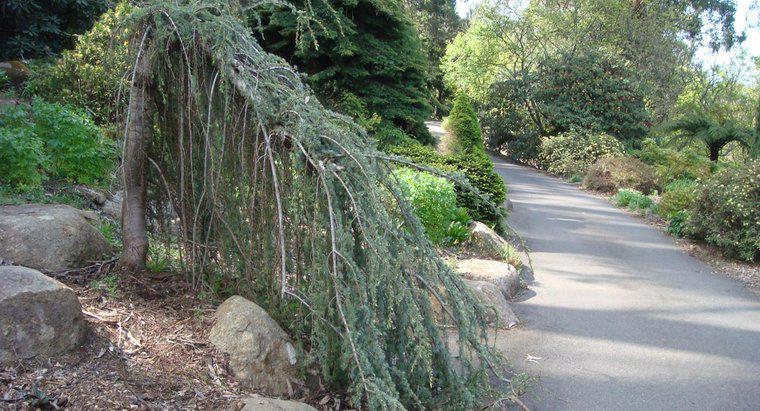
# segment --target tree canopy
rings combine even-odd
[[[424,124],[432,112],[426,80],[426,60],[418,35],[398,1],[362,0],[332,0],[321,2],[299,1],[292,2],[297,9],[308,11],[309,16],[305,23],[303,17],[289,8],[271,8],[252,18],[252,26],[261,22],[260,38],[264,48],[281,56],[307,74],[308,81],[322,101],[334,108],[340,108],[339,101],[345,93],[350,93],[362,100],[369,114],[376,113],[385,121],[401,129],[423,143],[431,143],[432,139]]]
[[[97,17],[107,9],[111,2],[107,0],[4,0],[0,8],[0,61],[14,59],[43,57],[53,54],[57,54],[63,50],[73,46],[75,39],[74,35],[82,33],[89,29]]]

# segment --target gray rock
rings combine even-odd
[[[491,282],[484,281],[470,280],[465,279],[464,282],[473,292],[483,305],[492,309],[487,317],[488,322],[496,327],[509,329],[518,324],[520,322],[511,307],[499,288]]]
[[[270,395],[280,395],[289,394],[291,389],[289,382],[296,378],[296,352],[287,335],[280,327],[262,308],[240,296],[232,296],[219,306],[215,315],[215,322],[210,333],[210,341],[219,350],[229,355],[230,367],[238,381],[243,385]]]
[[[497,259],[501,259],[502,257],[504,248],[508,246],[508,242],[493,230],[483,223],[475,221],[470,227],[470,237],[468,240],[466,245],[474,251],[485,257]]]
[[[110,198],[105,201],[101,208],[101,212],[105,215],[119,222],[121,218],[121,212],[123,196],[123,191],[118,191]]]
[[[241,411],[317,411],[314,407],[300,402],[269,398],[255,394],[250,397],[242,398],[240,401],[242,405]]]
[[[511,299],[518,293],[520,285],[519,273],[514,267],[506,263],[498,261],[474,258],[456,261],[454,268],[465,279],[490,282],[497,286],[507,299]]]
[[[86,334],[86,323],[83,317],[80,303],[72,290],[60,282],[48,277],[36,270],[17,266],[0,266],[0,332],[0,364],[9,364],[21,359],[36,357],[49,357],[78,347],[82,342]]]
[[[66,205],[22,205],[20,206],[0,206],[0,259],[8,260],[18,264],[44,271],[54,272],[87,266],[92,262],[103,260],[111,249],[107,240],[95,226],[98,217],[93,213],[81,211]]]

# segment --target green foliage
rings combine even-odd
[[[631,188],[645,193],[649,193],[658,188],[657,179],[654,169],[637,158],[627,157],[604,157],[597,160],[588,170],[583,180],[583,185],[589,189],[606,192],[616,192],[621,188]]]
[[[153,131],[149,156],[164,173],[148,173],[148,190],[157,222],[179,219],[176,224],[165,224],[161,237],[183,251],[182,261],[189,280],[198,287],[223,292],[232,291],[255,299],[308,348],[304,364],[319,371],[326,386],[346,391],[350,407],[360,409],[470,409],[478,407],[489,390],[487,367],[501,368],[501,362],[487,343],[487,311],[437,254],[409,203],[404,199],[390,171],[397,161],[379,152],[364,130],[347,116],[328,111],[304,83],[301,75],[281,58],[265,52],[235,13],[241,11],[241,3],[221,0],[155,0],[137,9],[128,19],[128,26],[135,29],[133,46],[141,48],[150,68],[148,94],[159,108],[147,129]],[[383,12],[365,3],[351,4],[336,14],[366,19],[392,37],[394,29]],[[446,347],[451,332],[440,328],[433,309],[432,290],[451,314],[460,350],[456,362]],[[336,39],[320,43],[320,52],[337,53]],[[361,62],[362,55],[341,57]],[[317,59],[307,59],[308,64],[326,63]],[[371,46],[357,50],[374,54]],[[140,47],[144,32],[151,33]],[[176,213],[166,215],[174,203]],[[369,112],[378,112],[367,102]]]
[[[689,142],[693,141],[697,141],[703,144],[707,150],[710,160],[717,163],[722,148],[731,142],[736,141],[741,142],[746,145],[751,145],[753,142],[753,131],[748,127],[742,126],[734,120],[730,119],[722,121],[714,118],[709,117],[703,112],[694,112],[683,116],[664,125],[664,131],[677,133],[676,138]]]
[[[90,28],[93,22],[111,3],[107,0],[5,0],[0,8],[0,24],[3,34],[0,38],[0,61],[18,59],[22,58],[27,59],[46,56],[58,53],[63,49],[71,47],[73,43],[73,35],[84,32]]]
[[[427,83],[432,93],[432,102],[435,108],[435,112],[438,114],[447,112],[444,101],[450,95],[443,81],[443,73],[440,67],[441,59],[445,53],[446,45],[456,34],[462,23],[456,11],[455,2],[450,0],[402,0],[406,12],[419,33],[422,47],[427,57]]]
[[[445,164],[455,170],[461,171],[466,177],[468,181],[479,193],[475,193],[464,187],[457,186],[458,205],[465,208],[469,211],[472,218],[490,225],[499,233],[504,233],[506,228],[502,225],[507,214],[502,206],[506,198],[507,190],[503,180],[495,170],[492,160],[484,153],[473,152],[453,155],[445,157]]]
[[[352,0],[329,0],[318,2],[295,0],[292,5],[310,15],[308,23],[304,23],[302,14],[295,13],[289,8],[276,8],[261,11],[261,17],[266,23],[262,28],[260,39],[264,48],[279,55],[309,74],[308,81],[322,101],[333,107],[345,92],[350,92],[364,102],[370,117],[375,114],[394,125],[424,144],[428,144],[434,141],[424,124],[432,112],[429,92],[426,86],[426,60],[417,34],[398,1],[371,0],[359,2]],[[252,19],[252,25],[257,26],[259,19]]]
[[[22,106],[8,106],[0,111],[0,179],[3,183],[18,187],[40,185],[44,176],[43,172],[48,161],[44,148],[44,143],[35,133],[27,112]]]
[[[336,103],[336,110],[350,116],[361,126],[366,129],[369,133],[373,133],[381,124],[381,117],[375,113],[370,114],[367,109],[366,103],[354,94],[350,92],[343,92]],[[381,125],[386,129],[392,127],[386,124]]]
[[[118,296],[119,290],[118,291],[119,283],[119,277],[113,273],[109,275],[92,281],[90,285],[93,288],[105,291],[110,297],[114,297]]]
[[[618,157],[624,155],[624,149],[621,143],[613,137],[607,134],[590,132],[585,130],[572,130],[553,137],[545,137],[541,139],[541,143],[539,159],[542,168],[556,175],[567,176],[574,174],[584,174],[599,159],[605,157]]]
[[[682,211],[689,209],[694,202],[697,196],[697,192],[699,185],[695,180],[675,180],[667,185],[661,197],[658,205],[660,214],[665,217],[669,217]]]
[[[130,60],[127,43],[129,32],[124,30],[116,30],[118,26],[123,25],[125,17],[134,9],[128,2],[121,2],[113,9],[103,14],[89,31],[82,35],[76,37],[76,47],[72,50],[64,51],[60,59],[56,60],[54,64],[33,71],[27,86],[28,93],[40,96],[47,100],[75,106],[84,109],[92,114],[97,123],[102,125],[117,122],[119,109],[126,106],[129,89],[128,75]]]
[[[50,161],[48,172],[51,177],[66,179],[72,182],[87,184],[93,184],[103,181],[108,178],[114,162],[114,148],[113,143],[104,137],[99,127],[96,126],[88,115],[55,103],[48,103],[36,98],[33,104],[32,109],[34,117],[34,133],[44,142],[46,151],[49,155]]]
[[[704,240],[723,249],[727,255],[749,261],[757,261],[760,256],[760,160],[754,160],[740,167],[726,168],[716,173],[701,187],[690,211],[691,216],[686,229],[687,234]]]
[[[693,180],[706,178],[710,175],[711,165],[710,161],[703,155],[698,154],[691,150],[677,150],[670,148],[660,146],[653,139],[647,139],[643,141],[641,149],[634,152],[634,155],[646,163],[653,166],[660,181],[667,183],[671,181],[685,179]]]
[[[5,72],[5,71],[0,70],[0,91],[4,91],[10,87],[12,83],[10,78]]]
[[[605,55],[595,51],[587,50],[579,53],[572,53],[550,58],[540,63],[539,70],[534,77],[525,80],[535,94],[527,97],[535,101],[543,118],[538,128],[541,135],[554,135],[575,129],[585,129],[600,133],[607,133],[623,141],[638,141],[647,133],[646,124],[650,118],[644,104],[644,94],[633,73],[623,63],[612,56]]]
[[[381,122],[377,127],[373,135],[378,144],[378,147],[383,148],[391,146],[406,145],[415,143],[416,141],[402,130],[395,126],[387,122]]]
[[[690,217],[690,213],[686,210],[681,210],[675,212],[669,215],[668,222],[667,232],[672,235],[676,237],[683,237],[685,232],[688,221]]]
[[[395,171],[394,175],[399,181],[401,191],[413,207],[415,213],[425,229],[425,233],[433,243],[441,245],[450,245],[457,244],[467,239],[469,235],[468,227],[469,219],[465,211],[456,206],[456,197],[453,184],[445,179],[423,172],[402,168]]]
[[[480,127],[476,113],[469,98],[465,94],[461,93],[456,96],[446,124],[447,130],[454,136],[454,145],[453,150],[456,152],[482,152],[484,148]]]
[[[643,214],[650,214],[656,212],[657,208],[657,205],[652,197],[645,195],[638,190],[630,189],[620,189],[614,197],[615,204],[620,207],[626,207],[631,211],[637,211]]]
[[[106,239],[111,247],[112,250],[119,250],[123,247],[120,234],[120,227],[118,223],[111,221],[107,219],[100,219],[100,223],[99,227],[100,231]]]
[[[728,48],[741,39],[733,29],[735,6],[731,0],[708,1],[696,0],[648,2],[624,0],[587,0],[567,2],[543,1],[531,1],[518,4],[508,0],[487,0],[481,2],[469,18],[467,29],[456,36],[447,48],[442,64],[446,82],[455,90],[465,92],[480,103],[490,100],[484,98],[492,85],[504,81],[511,82],[517,94],[531,91],[527,88],[520,91],[522,79],[537,72],[540,62],[557,56],[581,54],[585,49],[610,55],[610,59],[627,69],[633,79],[647,90],[647,104],[659,121],[669,113],[682,89],[684,71],[690,66],[694,48],[702,44],[705,37],[709,37],[715,47],[724,46]],[[533,115],[539,114],[529,100],[521,100],[505,97]],[[723,23],[721,28],[711,24],[707,30],[703,23],[709,20]],[[519,135],[524,135],[512,128]]]
[[[501,257],[502,261],[506,262],[514,267],[519,269],[522,265],[522,260],[519,251],[511,244],[507,243],[502,249],[501,253]]]
[[[114,145],[103,136],[101,131],[92,121],[88,115],[55,103],[48,103],[40,99],[35,99],[31,107],[21,106],[4,107],[0,113],[0,139],[0,179],[15,186],[32,185],[39,185],[46,176],[76,183],[91,184],[98,183],[109,177],[114,161]]]
[[[85,208],[88,200],[72,190],[65,186],[58,188],[46,189],[41,186],[34,186],[28,185],[14,186],[3,184],[0,187],[0,205],[44,204],[64,204],[81,209]]]
[[[407,144],[399,146],[392,146],[385,148],[388,153],[404,157],[417,164],[432,167],[442,172],[450,174],[460,172],[464,175],[468,184],[477,190],[477,194],[472,192],[470,188],[466,187],[459,183],[455,184],[458,206],[467,209],[472,218],[492,226],[499,232],[504,232],[503,220],[507,214],[501,205],[506,199],[507,190],[502,178],[494,170],[493,162],[483,153],[466,153],[444,157],[433,149],[419,144]]]

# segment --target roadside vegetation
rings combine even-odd
[[[586,0],[562,2],[483,0],[466,19],[456,15],[455,2],[439,0],[348,1],[94,0],[55,2],[11,0],[0,9],[0,47],[0,205],[63,204],[98,212],[97,235],[111,248],[107,260],[93,262],[76,282],[103,301],[127,296],[126,279],[171,278],[162,287],[211,303],[239,293],[264,308],[296,342],[303,380],[317,379],[320,393],[330,393],[332,405],[360,409],[475,409],[488,397],[499,396],[489,383],[506,365],[490,343],[491,311],[442,257],[487,257],[520,268],[522,250],[496,234],[508,237],[507,188],[489,156],[496,152],[610,195],[618,206],[667,219],[672,235],[692,237],[720,247],[730,257],[754,262],[760,258],[760,83],[740,65],[705,69],[694,62],[695,48],[708,43],[716,50],[731,50],[744,40],[734,29],[733,0],[645,2]],[[493,255],[481,255],[469,248],[477,230],[499,245]],[[431,118],[442,120],[449,140],[438,142],[424,124]],[[118,322],[118,340],[140,345],[138,338],[124,334]],[[515,384],[503,400],[520,405]],[[206,344],[190,340],[180,344],[193,350]],[[445,347],[457,338],[457,352]]]
[[[693,238],[720,247],[728,257],[757,262],[760,248],[755,240],[760,223],[750,210],[760,209],[760,193],[757,184],[741,179],[756,169],[760,139],[760,58],[741,54],[736,59],[724,66],[705,67],[695,57],[696,49],[709,45],[714,50],[736,50],[744,36],[733,28],[734,1],[699,3],[686,1],[641,3],[624,1],[586,1],[565,5],[533,1],[523,6],[500,0],[488,0],[477,6],[465,29],[455,37],[441,61],[445,80],[452,88],[468,95],[474,102],[482,122],[486,146],[524,164],[535,166],[592,190],[608,193],[618,205],[666,219],[671,234]],[[715,196],[717,186],[723,187],[719,201],[707,201]]]

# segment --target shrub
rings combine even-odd
[[[696,197],[699,184],[693,180],[681,179],[683,180],[676,180],[667,185],[661,197],[658,205],[660,214],[665,217],[669,217],[674,214],[690,208]]]
[[[553,137],[545,137],[541,139],[539,161],[542,168],[556,175],[567,176],[578,173],[583,175],[599,159],[605,157],[618,157],[623,155],[624,151],[623,145],[613,137],[607,134],[573,130]]]
[[[676,180],[686,179],[691,180],[701,179],[709,177],[711,168],[711,163],[708,158],[692,151],[688,150],[677,151],[673,149],[659,146],[653,139],[645,139],[642,144],[642,148],[634,153],[634,155],[655,168],[655,173],[662,182],[667,183]]]
[[[669,224],[667,228],[667,232],[674,236],[678,237],[682,237],[684,234],[684,230],[688,221],[690,215],[687,210],[680,210],[682,211],[677,211],[671,214],[669,218]]]
[[[645,195],[639,191],[634,189],[620,189],[615,196],[614,200],[617,206],[626,207],[631,211],[637,211],[643,214],[651,213],[656,211],[657,206],[652,197]]]
[[[452,156],[442,156],[432,148],[414,143],[388,147],[384,149],[390,154],[408,158],[411,162],[421,165],[430,167],[449,174],[462,173],[472,187],[477,189],[479,193],[489,196],[487,201],[459,184],[455,184],[458,205],[467,209],[472,218],[490,225],[498,232],[504,233],[503,219],[506,215],[506,211],[501,206],[505,200],[507,191],[503,181],[493,168],[493,163],[485,153],[464,153]]]
[[[112,142],[104,137],[99,127],[95,125],[90,117],[86,114],[55,103],[48,103],[36,98],[33,104],[34,122],[34,130],[37,136],[44,142],[46,150],[50,157],[50,165],[49,172],[52,176],[83,184],[92,184],[105,179],[110,173],[113,162],[114,148]]]
[[[88,115],[58,104],[45,102],[40,99],[35,99],[30,109],[23,106],[7,107],[3,110],[0,122],[0,133],[2,141],[0,145],[0,179],[17,186],[24,185],[39,185],[43,178],[42,171],[52,177],[68,180],[77,183],[90,184],[98,182],[109,176],[113,162],[114,147],[112,143],[104,137],[99,127],[94,124]]]
[[[456,186],[459,206],[469,210],[472,217],[477,220],[492,225],[497,232],[504,233],[504,228],[502,224],[506,214],[501,206],[506,199],[507,190],[503,180],[495,170],[492,160],[483,152],[473,152],[445,157],[445,164],[456,170],[463,172],[470,184],[477,189],[480,196],[463,187]],[[482,196],[487,196],[487,202]]]
[[[446,123],[447,130],[454,136],[454,152],[460,152],[483,151],[484,147],[481,131],[477,116],[469,99],[465,94],[461,93],[455,97],[452,109]]]
[[[653,168],[640,160],[632,157],[605,157],[596,161],[588,170],[582,183],[586,188],[606,192],[615,192],[622,188],[631,188],[648,194],[657,188],[657,179]]]
[[[449,244],[458,243],[466,239],[469,233],[467,226],[469,219],[465,211],[457,207],[453,184],[442,178],[436,177],[428,173],[416,171],[406,168],[401,168],[393,172],[398,180],[402,191],[412,205],[417,216],[422,224],[429,239],[436,244]]]
[[[413,143],[413,138],[408,135],[401,129],[393,125],[386,122],[381,122],[376,128],[373,135],[378,144],[379,147],[384,148],[390,146],[404,145]]]
[[[11,106],[5,108],[0,114],[0,181],[17,187],[28,186],[38,186],[43,180],[43,170],[45,166],[46,160],[42,142],[35,133],[27,112],[22,106]]]
[[[740,167],[723,169],[715,174],[698,190],[697,197],[690,210],[691,216],[688,221],[686,229],[687,234],[704,240],[723,249],[727,255],[749,261],[757,261],[760,256],[760,160],[754,160]]]
[[[87,110],[99,124],[113,123],[117,121],[118,106],[126,104],[129,92],[129,84],[126,77],[130,64],[128,49],[128,32],[116,29],[133,8],[126,2],[122,2],[115,8],[103,14],[90,31],[77,37],[76,47],[72,50],[64,51],[61,58],[53,65],[37,70],[33,70],[27,86],[27,93],[38,95],[47,100],[76,106]]]

